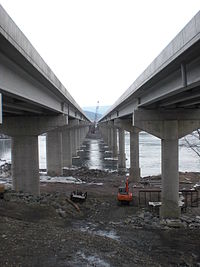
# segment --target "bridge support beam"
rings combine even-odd
[[[125,147],[125,133],[123,129],[119,128],[118,130],[119,142],[119,147],[118,162],[118,166],[119,170],[124,170],[126,167],[126,162]]]

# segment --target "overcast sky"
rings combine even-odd
[[[56,0],[0,0],[2,5],[40,54],[80,106],[95,106],[99,100],[100,105],[112,105],[165,47],[178,33],[200,9],[200,2],[197,0]]]

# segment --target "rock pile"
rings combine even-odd
[[[150,229],[158,229],[167,230],[177,228],[193,229],[196,228],[200,229],[200,216],[193,215],[191,216],[183,215],[178,219],[167,219],[163,220],[158,217],[159,216],[154,216],[151,212],[147,211],[139,211],[138,213],[132,216],[127,217],[126,221],[119,223],[122,225],[130,225],[132,228],[137,229],[143,229],[141,228]],[[114,225],[117,223],[115,222],[111,222],[109,223]]]
[[[182,215],[181,217],[181,221],[186,224],[184,225],[188,228],[192,229],[196,228],[200,228],[200,216],[196,215],[197,216],[193,215],[193,216]]]
[[[76,217],[76,216],[81,214],[81,212],[78,205],[74,203],[70,200],[66,194],[57,192],[55,193],[43,193],[39,196],[32,195],[27,193],[20,192],[16,192],[12,190],[8,190],[4,193],[4,197],[2,201],[10,202],[23,203],[27,205],[36,206],[48,206],[53,207],[60,216],[64,218],[70,215],[72,217]]]
[[[63,176],[67,176],[82,177],[86,178],[91,176],[96,178],[101,177],[109,176],[112,174],[108,171],[97,169],[89,169],[86,167],[81,167],[79,168],[68,168],[70,169],[64,168],[63,171]]]

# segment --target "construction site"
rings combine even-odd
[[[180,173],[180,192],[183,197],[182,202],[180,220],[163,220],[159,218],[159,207],[161,188],[161,176],[144,177],[136,184],[129,180],[127,185],[127,172],[107,171],[82,167],[66,169],[62,177],[50,177],[43,175],[40,180],[41,192],[40,196],[34,196],[27,193],[17,192],[7,189],[1,193],[0,206],[0,225],[1,235],[0,266],[7,266],[111,266],[200,266],[200,224],[199,187],[200,173]],[[118,194],[123,188],[133,195],[129,203],[119,201]],[[83,146],[83,151],[79,152],[80,158],[84,161],[88,145]],[[10,173],[8,168],[2,171],[5,177]],[[94,138],[94,134],[98,139],[98,133],[88,135],[88,139]]]

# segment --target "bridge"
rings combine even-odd
[[[20,191],[29,192],[33,194],[39,194],[40,190],[39,183],[38,137],[39,134],[47,133],[47,171],[49,174],[60,175],[63,167],[71,167],[72,163],[72,156],[76,154],[76,150],[80,145],[88,131],[90,121],[66,89],[47,65],[35,49],[5,11],[0,4],[0,92],[2,97],[1,102],[2,104],[0,132],[12,137],[12,172],[13,190]]]
[[[139,131],[145,131],[162,139],[162,196],[161,217],[179,217],[180,211],[178,206],[179,188],[178,159],[178,139],[200,127],[200,12],[199,12],[148,67],[98,122],[100,130],[104,139],[113,151],[113,157],[118,156],[118,165],[120,169],[125,169],[125,153],[124,134],[125,130],[130,132],[130,176],[133,182],[138,182],[140,177],[139,156]],[[51,70],[28,40],[0,5],[0,89],[2,106],[0,132],[12,137],[12,177],[14,190],[28,192],[35,194],[40,194],[39,180],[38,135],[47,133],[47,172],[51,175],[61,175],[63,167],[72,167],[72,157],[84,139],[89,129],[90,121],[76,102]],[[117,145],[117,133],[119,142]]]
[[[161,144],[162,156],[161,160],[162,170],[162,204],[160,214],[163,217],[177,218],[180,214],[180,210],[178,206],[179,192],[178,151],[178,139],[192,132],[200,127],[200,11],[196,15],[185,27],[167,46],[136,80],[114,104],[103,117],[99,120],[99,126],[105,141],[109,144],[114,156],[117,156],[117,128],[119,136],[119,167],[124,169],[125,165],[124,140],[124,130],[130,131],[130,177],[135,182],[139,181],[140,176],[139,157],[139,132],[144,131],[153,135],[161,139]]]

